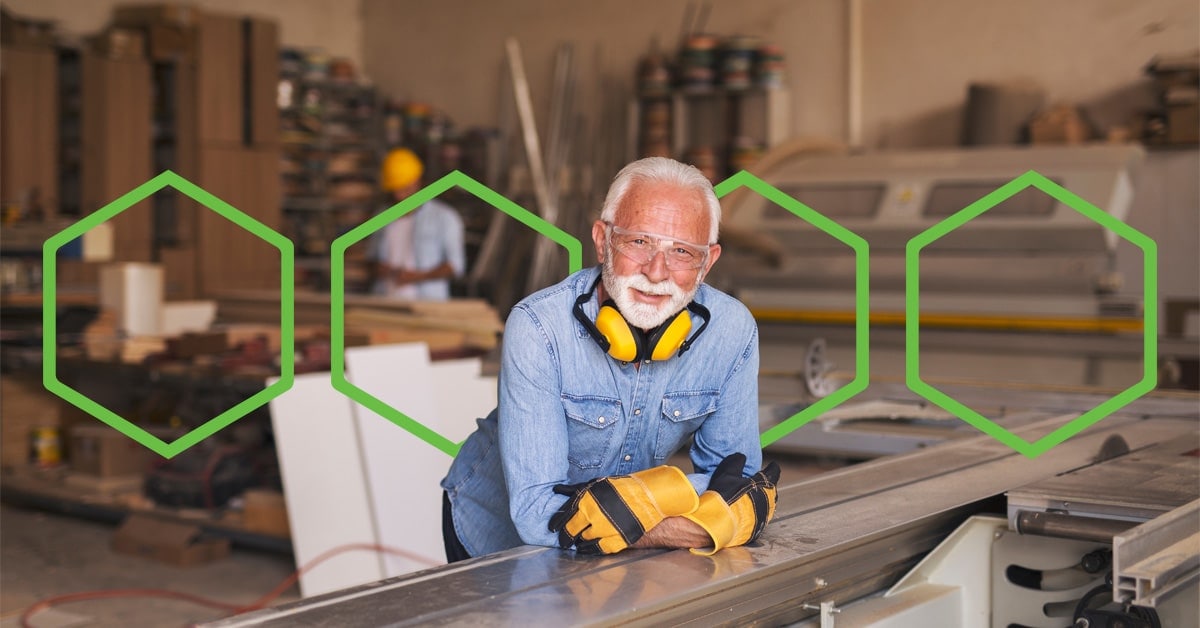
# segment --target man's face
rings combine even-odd
[[[656,327],[681,310],[690,302],[703,279],[720,254],[720,245],[700,247],[706,254],[700,267],[672,269],[679,264],[668,262],[666,253],[658,250],[647,262],[640,262],[619,251],[608,236],[611,231],[603,221],[597,221],[593,227],[593,238],[599,260],[603,265],[604,288],[630,324],[643,329]],[[707,244],[710,227],[708,212],[700,194],[671,185],[640,182],[633,185],[616,211],[614,226],[627,232],[645,233],[685,243]]]

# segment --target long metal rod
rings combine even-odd
[[[1029,534],[1062,538],[1111,543],[1114,537],[1136,526],[1138,522],[1035,511],[1021,511],[1017,516],[1017,531],[1022,534]]]

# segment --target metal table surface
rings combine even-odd
[[[633,550],[606,557],[588,557],[549,548],[525,547],[323,595],[210,623],[207,627],[478,625],[774,625],[802,620],[816,612],[803,606],[825,600],[850,601],[883,589],[893,583],[970,514],[1004,511],[997,498],[1006,492],[1094,464],[1105,440],[1117,434],[1135,451],[1162,442],[1196,441],[1200,410],[1193,405],[1190,413],[1167,407],[1167,416],[1116,414],[1035,459],[1026,458],[987,436],[950,442],[918,452],[884,458],[780,487],[777,516],[755,547],[728,548],[709,558],[684,551]],[[1030,441],[1078,415],[1065,414],[1017,428],[1014,432]]]

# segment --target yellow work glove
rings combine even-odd
[[[691,549],[694,554],[710,555],[726,547],[743,545],[756,539],[774,515],[777,495],[776,485],[780,475],[780,468],[773,461],[749,479],[741,475],[746,459],[744,454],[736,453],[728,456],[719,464],[712,476],[707,490],[700,495],[698,506],[696,510],[683,516],[701,526],[713,540],[712,550]]]
[[[549,530],[558,533],[560,546],[565,549],[573,546],[579,553],[596,554],[609,554],[618,552],[634,544],[647,532],[667,517],[683,515],[694,511],[698,505],[698,496],[684,473],[676,467],[664,465],[626,475],[605,477],[574,485],[559,485],[554,488],[555,493],[568,495],[569,499],[549,521]]]

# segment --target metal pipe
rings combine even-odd
[[[1062,538],[1111,543],[1114,537],[1137,525],[1137,522],[1093,517],[1087,517],[1055,513],[1032,511],[1019,511],[1016,519],[1018,533]]]

